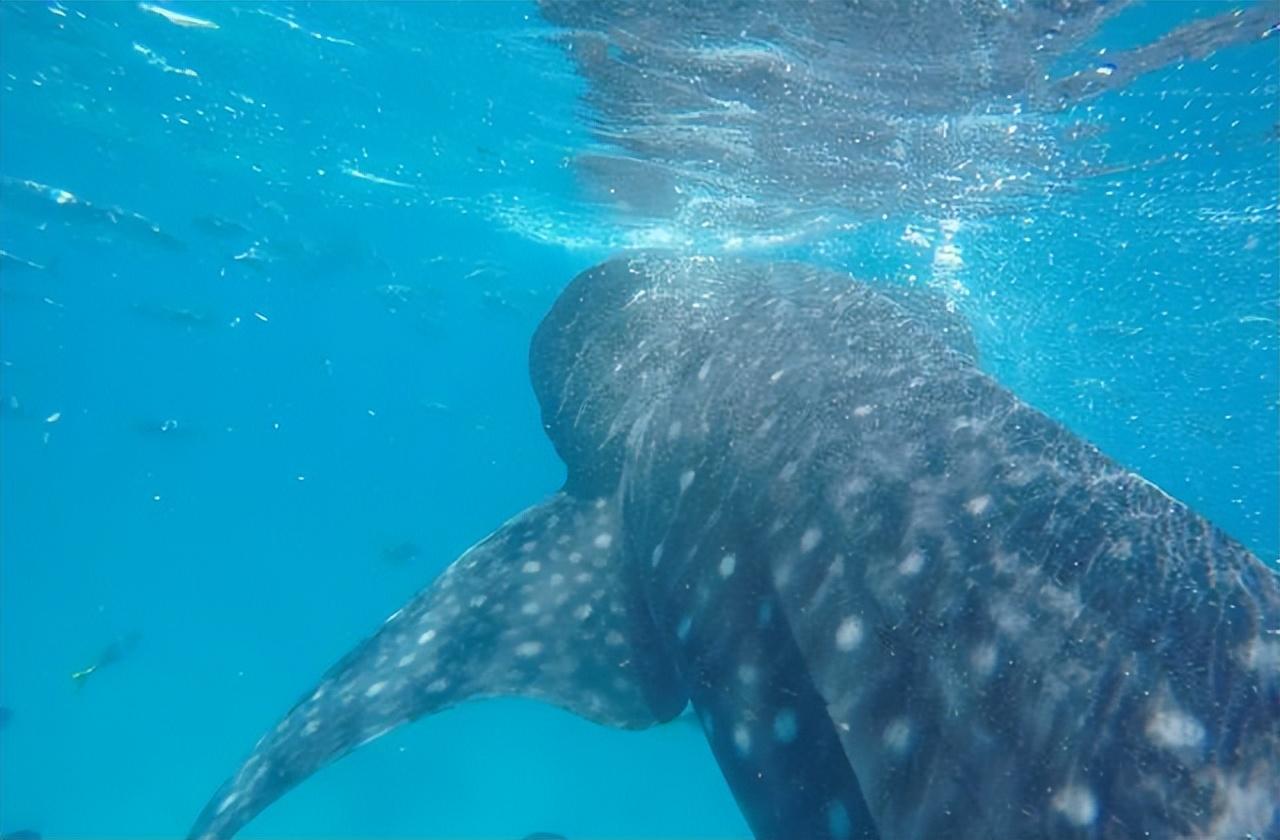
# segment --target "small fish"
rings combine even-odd
[[[147,420],[149,421],[141,421],[135,424],[135,428],[138,433],[148,435],[176,435],[179,431],[180,425],[178,420],[171,418],[167,418],[159,421]]]
[[[240,253],[233,255],[231,259],[241,265],[260,274],[267,274],[272,260],[260,250],[263,242],[256,242]]]
[[[184,28],[204,29],[215,30],[220,29],[219,25],[212,21],[173,11],[154,4],[142,2],[137,5],[140,10],[158,15],[174,25]]]
[[[432,413],[437,414],[452,414],[454,410],[450,405],[439,401],[429,401],[421,403],[423,408]]]
[[[43,271],[47,270],[48,266],[18,256],[0,248],[0,266],[6,271],[13,269],[21,269],[31,271]]]
[[[420,556],[421,552],[419,547],[411,541],[406,541],[382,549],[381,556],[383,562],[392,565],[404,565],[414,560]]]
[[[142,316],[155,320],[166,321],[188,327],[210,325],[210,319],[208,315],[188,308],[138,303],[132,306],[133,311]]]
[[[74,672],[70,675],[77,688],[82,688],[88,678],[101,669],[120,662],[135,650],[141,638],[141,634],[135,630],[119,640],[112,642],[104,648],[90,665],[83,669]]]
[[[42,836],[39,831],[28,829],[22,829],[8,833],[0,834],[0,840],[42,840]]]
[[[250,231],[243,225],[235,221],[214,215],[197,217],[193,222],[196,228],[207,234],[223,238],[237,238],[251,235]]]
[[[28,179],[0,176],[0,183],[4,188],[6,198],[19,202],[31,213],[41,218],[43,225],[55,218],[90,225],[99,230],[108,229],[121,232],[131,239],[157,245],[174,252],[183,252],[187,248],[183,241],[169,234],[156,223],[141,214],[116,206],[104,206],[85,200],[68,190]]]

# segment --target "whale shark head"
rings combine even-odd
[[[530,373],[547,434],[569,470],[569,486],[589,492],[609,492],[617,486],[626,443],[623,433],[650,409],[648,394],[671,388],[680,360],[668,351],[679,346],[681,339],[715,327],[717,274],[709,272],[672,271],[660,257],[615,262],[577,276],[562,293],[535,332],[530,348]],[[704,297],[703,305],[689,305],[689,295]]]
[[[809,309],[839,326],[841,306],[851,306],[863,288],[851,279],[799,263],[762,263],[730,258],[694,257],[675,259],[658,252],[611,261],[579,275],[563,291],[535,332],[530,348],[530,372],[546,432],[569,470],[569,485],[606,493],[617,485],[626,442],[625,432],[653,410],[654,395],[668,394],[701,344],[725,342],[721,333],[730,313],[746,307],[780,305]],[[931,328],[931,337],[976,360],[977,353],[969,327],[937,294],[924,288],[883,286],[874,295],[897,303],[895,319],[913,318]]]

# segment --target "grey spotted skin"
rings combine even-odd
[[[988,838],[1277,838],[1280,828],[1280,589],[1276,573],[1202,518],[1014,397],[980,370],[962,322],[929,302],[800,265],[645,256],[607,262],[573,280],[532,341],[531,372],[547,432],[569,469],[565,488],[482,541],[338,665],[267,735],[199,817],[192,838],[227,838],[293,785],[332,759],[402,723],[474,697],[513,694],[540,698],[610,726],[641,727],[671,719],[690,701],[756,837],[765,840]]]

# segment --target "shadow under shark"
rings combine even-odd
[[[670,720],[690,701],[755,836],[764,840],[891,838],[1277,837],[1280,826],[1280,590],[1276,574],[1210,523],[1013,396],[978,368],[965,325],[942,308],[802,265],[646,256],[609,262],[582,274],[565,290],[533,338],[530,369],[547,433],[569,469],[563,490],[518,515],[473,548],[338,664],[265,737],[197,819],[191,838],[228,838],[288,789],[337,757],[407,721],[480,696],[519,695],[545,700],[605,725],[639,728]]]

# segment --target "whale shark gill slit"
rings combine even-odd
[[[343,658],[264,736],[238,772],[219,789],[197,821],[189,836],[206,840],[229,837],[280,796],[320,768],[402,724],[473,698],[516,695],[542,700],[599,723],[622,728],[643,728],[675,718],[687,702],[669,666],[655,655],[661,648],[643,604],[629,594],[615,507],[606,499],[582,500],[561,492],[520,514],[464,554],[431,585],[387,620],[380,630]]]

